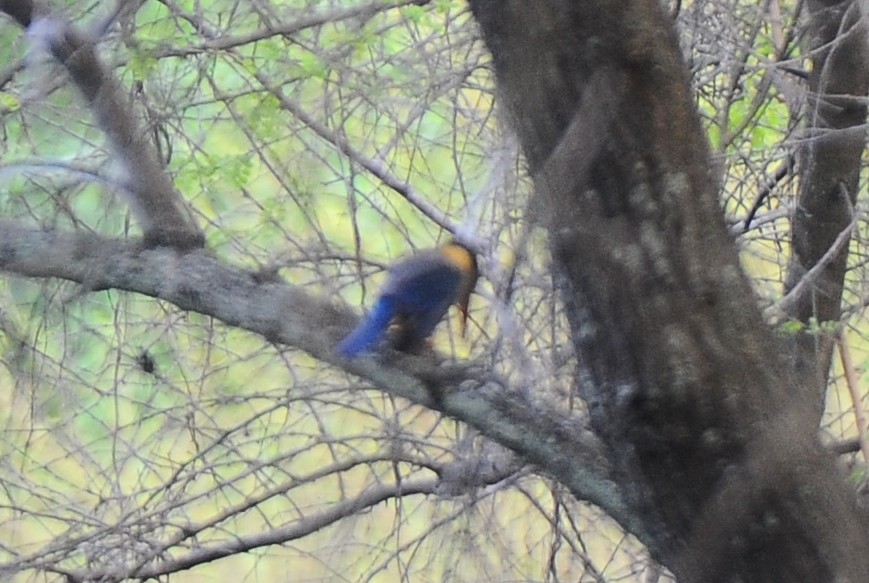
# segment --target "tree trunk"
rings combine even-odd
[[[816,422],[821,420],[834,340],[834,331],[819,328],[811,323],[839,323],[851,228],[853,224],[862,154],[866,144],[865,127],[867,112],[866,101],[855,97],[866,95],[869,88],[869,47],[865,22],[860,22],[857,4],[850,1],[808,1],[810,17],[809,51],[812,66],[809,78],[808,127],[807,140],[800,154],[800,186],[792,223],[793,249],[785,287],[787,292],[793,291],[814,267],[823,262],[819,274],[803,285],[788,308],[789,315],[807,325],[806,330],[794,336],[793,363],[802,376],[811,380],[809,397],[816,405]],[[837,248],[834,242],[844,233],[845,237]]]
[[[577,388],[589,407],[593,427],[605,444],[625,499],[644,524],[643,543],[684,582],[869,581],[866,534],[849,493],[815,438],[814,404],[793,395],[806,394],[762,316],[726,230],[709,166],[707,145],[689,93],[686,74],[673,29],[656,0],[501,2],[478,0],[470,2],[493,58],[502,102],[516,129],[537,188],[539,213],[550,232],[550,244],[580,366]]]

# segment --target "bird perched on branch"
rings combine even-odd
[[[397,350],[411,351],[420,347],[442,318],[451,304],[456,303],[462,313],[461,328],[465,333],[469,298],[478,277],[477,262],[474,253],[462,243],[453,240],[443,246],[415,254],[400,261],[390,268],[388,279],[374,307],[352,332],[342,340],[337,349],[340,354],[349,358],[375,349],[385,336],[391,324],[395,324],[395,333],[391,338],[392,344]]]

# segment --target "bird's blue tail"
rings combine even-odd
[[[343,357],[350,358],[374,348],[384,335],[395,314],[394,302],[388,297],[381,297],[372,310],[359,324],[356,328],[339,343],[337,350]]]

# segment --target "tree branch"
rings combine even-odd
[[[396,485],[381,485],[371,488],[354,498],[348,498],[324,511],[308,518],[286,526],[251,535],[238,537],[211,545],[204,545],[176,558],[155,562],[138,568],[131,572],[125,569],[96,570],[90,569],[72,570],[52,569],[66,576],[71,583],[83,583],[93,581],[119,581],[131,579],[148,580],[190,569],[199,565],[266,546],[285,543],[305,536],[333,524],[341,519],[392,498],[432,493],[437,480],[425,479]]]
[[[203,246],[204,239],[181,195],[177,191],[159,159],[152,143],[145,138],[147,134],[138,127],[132,106],[126,98],[121,83],[101,61],[96,53],[96,41],[57,17],[49,16],[49,11],[39,3],[28,0],[0,0],[0,9],[29,31],[31,36],[45,44],[50,52],[67,70],[71,79],[81,92],[93,112],[100,127],[108,138],[113,152],[120,160],[127,175],[126,186],[127,198],[143,229],[146,244],[150,246],[161,245],[172,246],[184,249]]]
[[[427,359],[393,353],[381,361],[368,357],[344,362],[332,348],[353,324],[351,314],[280,280],[263,281],[257,273],[228,266],[204,249],[184,253],[168,248],[149,249],[140,244],[91,235],[41,231],[23,228],[9,221],[0,221],[0,270],[21,276],[58,278],[80,283],[88,290],[117,289],[139,293],[173,303],[181,309],[198,312],[261,335],[274,342],[294,346],[327,363],[338,365],[369,381],[382,390],[443,413],[473,427],[491,439],[520,454],[541,471],[555,477],[579,499],[595,504],[635,534],[642,534],[642,527],[635,515],[627,512],[619,488],[612,482],[597,439],[573,416],[538,402],[530,402],[500,380],[469,366],[444,366]]]
[[[816,285],[817,280],[822,276],[824,270],[834,261],[840,258],[850,240],[852,232],[861,218],[861,214],[855,214],[853,220],[841,231],[825,253],[797,280],[791,284],[788,292],[774,304],[764,309],[764,317],[774,325],[781,323],[796,309],[798,303],[805,301],[805,293]]]

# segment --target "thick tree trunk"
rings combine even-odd
[[[693,107],[676,38],[657,0],[588,1],[556,0],[533,2],[472,0],[471,5],[494,60],[500,95],[521,140],[538,191],[540,215],[547,223],[559,283],[567,306],[572,338],[580,359],[579,390],[588,404],[594,429],[604,441],[625,498],[644,524],[643,543],[684,582],[869,581],[868,541],[850,496],[815,438],[813,404],[793,396],[804,393],[760,313],[724,225],[715,183],[709,172],[707,145]]]

